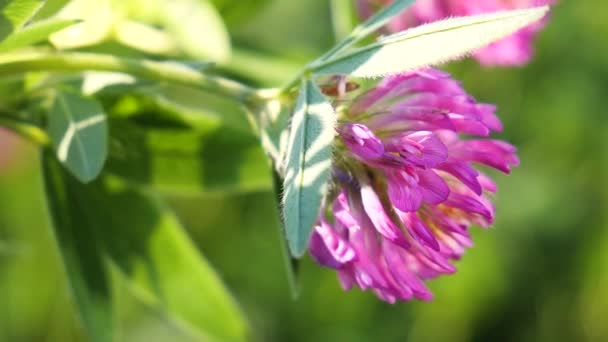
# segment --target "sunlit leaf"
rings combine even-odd
[[[43,5],[45,1],[43,0],[0,0],[0,41],[5,39],[14,32],[20,29]]]
[[[35,16],[33,17],[33,21],[41,20],[46,19],[56,14],[71,0],[45,0],[44,4],[40,10],[36,12]]]
[[[182,128],[142,127],[124,120],[113,120],[111,124],[112,132],[109,157],[106,167],[107,171],[127,179],[132,182],[148,185],[166,192],[188,194],[207,192],[242,192],[268,190],[272,188],[269,167],[266,157],[262,151],[256,138],[223,126],[215,128],[211,127],[205,131]]]
[[[283,215],[287,238],[291,254],[300,258],[306,250],[314,224],[319,214],[321,204],[330,175],[333,139],[335,135],[334,127],[336,120],[335,112],[318,87],[311,80],[306,80],[302,84],[292,120],[291,129],[287,151],[286,173],[283,185],[284,190],[283,203]]]
[[[260,136],[261,143],[266,153],[271,159],[277,172],[284,177],[289,129],[289,108],[281,103],[278,99],[265,102],[258,110],[258,115],[260,122],[261,131]]]
[[[113,10],[111,6],[110,0],[97,0],[93,1],[85,0],[72,0],[57,14],[57,18],[68,19],[77,19],[83,21],[73,26],[51,35],[50,40],[53,45],[59,49],[67,49],[93,45],[101,42],[108,38],[112,33],[112,29],[116,14]]]
[[[314,74],[346,74],[358,77],[378,77],[386,75],[395,74],[430,65],[446,62],[463,56],[494,41],[498,40],[540,19],[548,12],[548,6],[529,9],[508,11],[467,17],[454,18],[416,27],[409,30],[386,37],[378,42],[326,61],[314,67]]]
[[[52,34],[78,22],[77,20],[71,19],[47,19],[49,20],[39,21],[27,26],[11,35],[0,43],[0,52],[2,52],[23,47],[45,41]]]
[[[178,48],[174,39],[165,31],[148,24],[129,20],[122,20],[115,25],[114,30],[114,36],[116,40],[122,44],[147,53],[162,55],[173,55],[177,54]]]
[[[112,336],[120,336],[136,322],[125,321],[125,302],[116,303],[124,297],[111,280],[110,274],[117,273],[129,289],[131,300],[138,303],[157,319],[153,323],[165,325],[180,332],[174,334],[175,341],[207,341],[206,336],[218,341],[243,341],[246,333],[246,324],[238,307],[213,270],[198,252],[172,212],[155,197],[110,177],[101,177],[93,183],[84,185],[65,172],[48,152],[44,157],[43,166],[49,206],[52,216],[57,240],[79,315],[92,340],[100,342],[113,341]],[[180,339],[190,335],[195,339]]]
[[[194,57],[202,59],[209,59],[219,62],[226,62],[230,55],[230,38],[227,30],[220,16],[214,7],[209,1],[203,0],[172,0],[162,2],[164,11],[162,17],[168,31],[172,33],[178,44],[186,53]]]
[[[58,91],[54,99],[52,107],[48,115],[48,131],[59,161],[82,182],[88,182],[95,178],[101,171],[107,156],[107,141],[108,131],[105,113],[101,105],[95,100],[83,97],[75,93],[63,91]]]

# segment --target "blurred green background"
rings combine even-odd
[[[536,59],[526,67],[514,69],[486,69],[469,60],[446,66],[478,100],[497,104],[506,130],[499,136],[518,145],[522,164],[509,176],[494,174],[499,186],[496,223],[489,231],[473,230],[475,247],[467,252],[455,275],[429,282],[436,299],[429,303],[413,302],[388,305],[368,293],[342,291],[333,272],[305,259],[300,268],[302,293],[298,300],[292,301],[284,272],[272,193],[265,191],[242,194],[169,195],[168,199],[192,237],[230,289],[248,317],[252,341],[608,341],[608,117],[605,110],[608,91],[608,6],[604,0],[562,1],[554,10],[551,22],[538,38]],[[0,341],[86,341],[68,294],[65,277],[49,226],[39,170],[39,154],[35,147],[2,132],[0,168]],[[233,59],[222,68],[229,74],[256,85],[277,85],[301,64],[325,51],[333,42],[329,4],[324,1],[216,1],[227,22],[233,38]]]

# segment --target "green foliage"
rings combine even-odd
[[[100,103],[92,99],[83,97],[69,91],[58,91],[55,95],[48,119],[48,131],[59,161],[82,182],[88,182],[97,177],[101,171],[107,157],[108,131],[105,113]]]
[[[333,108],[313,81],[307,80],[302,83],[291,123],[290,136],[286,156],[286,168],[283,186],[284,190],[283,199],[283,216],[287,239],[291,253],[294,257],[300,257],[305,253],[312,232],[313,226],[319,215],[321,204],[329,181],[332,153],[332,147],[335,134],[336,115]]]
[[[152,195],[110,177],[102,177],[89,185],[84,185],[63,171],[54,158],[46,154],[43,160],[44,175],[50,210],[54,221],[55,234],[65,264],[70,286],[86,329],[93,340],[102,342],[111,341],[113,336],[128,336],[131,332],[115,331],[117,321],[113,316],[131,315],[130,310],[143,310],[156,317],[156,323],[166,325],[168,329],[177,329],[181,334],[199,336],[196,340],[210,338],[223,341],[236,341],[244,339],[246,330],[244,321],[238,308],[213,271],[196,250],[172,212]],[[125,302],[115,297],[132,296]]]
[[[172,193],[193,194],[204,192],[224,192],[269,190],[272,186],[269,171],[268,162],[255,137],[241,134],[239,131],[223,126],[208,129],[202,132],[186,128],[168,128],[136,125],[124,120],[112,120],[110,124],[112,132],[109,157],[106,170],[138,184],[146,184],[163,191]]]
[[[78,22],[77,20],[69,19],[47,19],[49,20],[39,21],[27,26],[24,28],[7,37],[4,41],[0,42],[0,52],[3,52],[20,48],[35,44],[46,40],[52,34]]]
[[[162,1],[163,20],[169,32],[175,36],[178,44],[188,55],[198,59],[208,59],[220,62],[224,62],[229,59],[230,51],[230,38],[222,20],[212,4],[205,0],[173,0],[171,1]]]
[[[45,0],[0,0],[0,41],[4,40],[13,33],[19,30],[44,4]]]

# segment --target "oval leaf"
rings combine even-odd
[[[416,27],[401,33],[389,36],[376,43],[356,50],[340,57],[334,58],[313,67],[315,74],[345,74],[357,77],[377,77],[401,73],[406,71],[449,61],[463,56],[494,41],[498,40],[542,18],[550,10],[548,6],[529,9],[499,12],[475,16],[454,18]]]
[[[108,129],[105,114],[102,107],[97,101],[83,97],[75,93],[59,91],[56,95],[51,109],[48,116],[48,131],[59,161],[75,176],[82,182],[88,182],[94,179],[101,172],[107,156],[107,143]]]
[[[332,148],[335,132],[334,127],[336,120],[336,116],[332,106],[325,98],[319,88],[311,80],[306,80],[301,87],[291,124],[291,129],[286,157],[286,172],[283,186],[284,190],[283,201],[283,215],[287,238],[291,254],[296,257],[301,257],[307,248],[314,224],[318,217],[322,201],[330,175]]]

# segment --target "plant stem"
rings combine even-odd
[[[42,146],[46,146],[50,144],[50,140],[48,136],[45,131],[37,126],[22,120],[0,114],[0,126],[4,127],[37,144]]]
[[[32,71],[101,71],[120,72],[146,79],[164,82],[169,82],[202,89],[206,91],[232,98],[242,103],[257,95],[256,89],[223,77],[206,75],[187,66],[172,62],[160,62],[119,57],[109,55],[92,53],[36,52],[24,54],[4,55],[0,60],[0,77]]]

